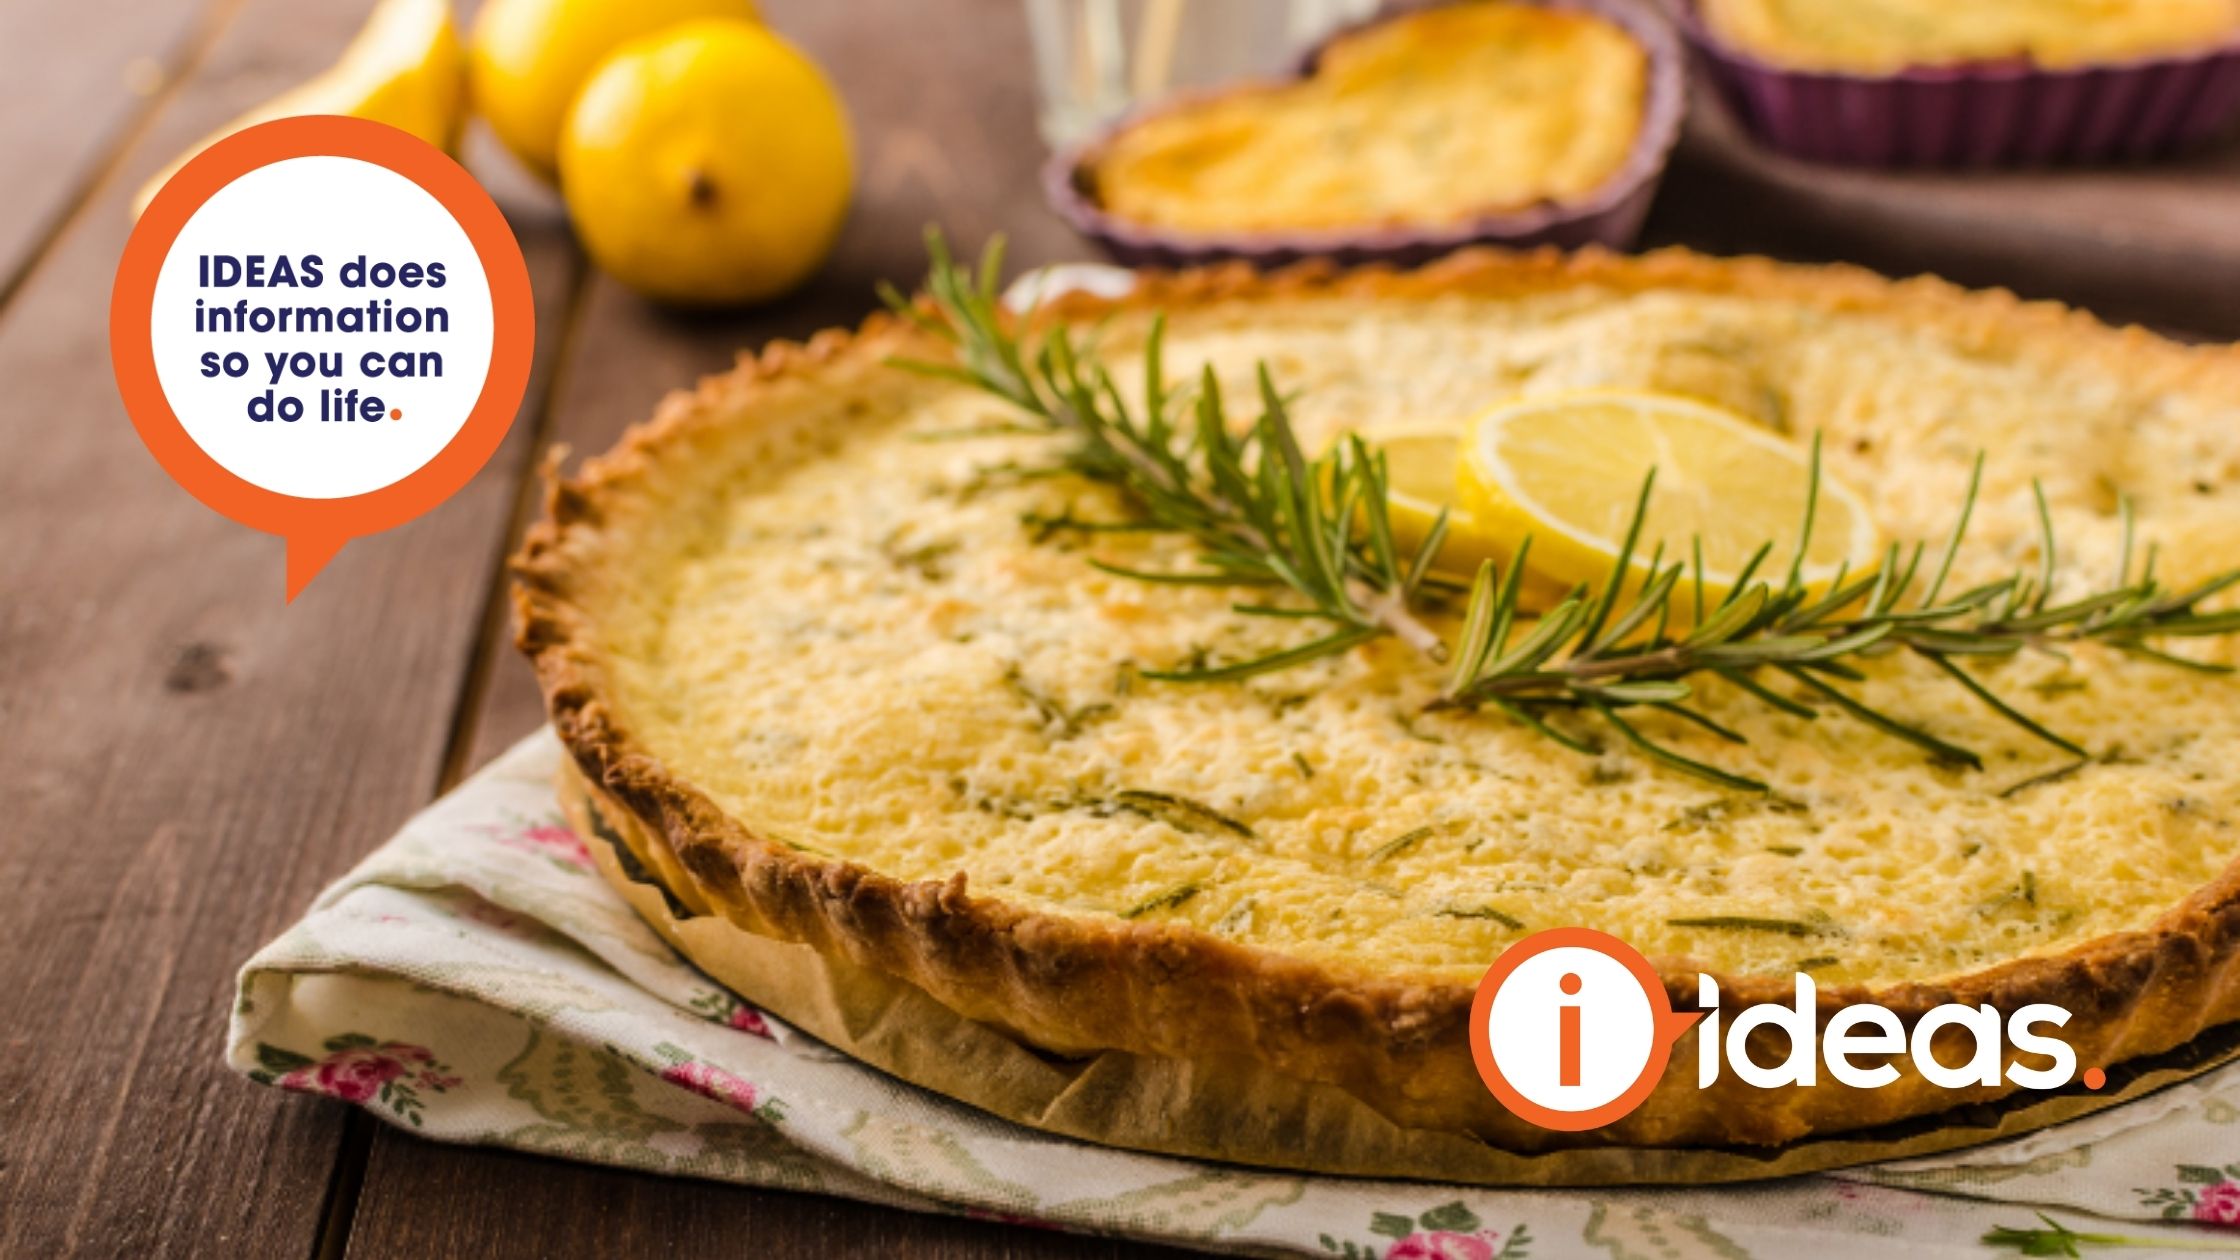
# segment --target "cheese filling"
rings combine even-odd
[[[1186,567],[1189,550],[1168,537],[1071,530],[1065,522],[1122,519],[1108,492],[1074,479],[1020,475],[1049,461],[1055,439],[1023,432],[1002,406],[963,388],[867,367],[887,393],[871,408],[803,396],[703,509],[678,512],[662,554],[613,612],[619,715],[654,756],[760,834],[912,881],[967,874],[971,891],[1059,914],[1192,925],[1246,944],[1378,971],[1470,978],[1524,932],[1575,923],[1615,932],[1649,954],[1733,972],[1811,970],[1825,983],[1931,978],[2149,923],[2240,855],[2240,684],[2091,647],[1988,666],[1983,676],[2014,703],[2097,754],[2082,767],[1989,712],[1923,662],[1873,661],[1865,697],[1983,755],[1986,770],[1955,769],[1835,712],[1807,722],[1709,684],[1702,705],[1751,741],[1740,748],[1654,714],[1639,719],[1659,740],[1773,784],[1767,797],[1724,791],[1611,747],[1587,758],[1492,714],[1426,713],[1441,671],[1395,641],[1242,684],[1160,684],[1139,671],[1304,638],[1311,628],[1232,613],[1235,591],[1150,585],[1098,572],[1087,560]],[[1984,495],[1956,583],[1986,579],[2037,562],[2030,480],[2044,481],[2073,592],[2116,567],[2118,493],[2129,494],[2173,584],[2240,564],[2240,403],[2148,390],[2103,367],[1961,347],[1891,317],[1705,294],[1580,292],[1376,302],[1327,298],[1185,310],[1172,317],[1165,360],[1179,378],[1208,360],[1240,400],[1260,358],[1298,398],[1295,420],[1310,444],[1339,429],[1454,421],[1519,392],[1611,383],[1701,394],[1794,436],[1824,428],[1831,470],[1869,493],[1888,537],[1941,539],[1978,450],[1988,453]],[[1105,333],[1116,375],[1129,380],[1141,321],[1126,318]],[[2175,649],[2230,664],[2229,640]]]

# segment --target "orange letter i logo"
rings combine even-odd
[[[1567,1088],[1581,1085],[1581,1007],[1574,1004],[1566,1004],[1559,1007],[1559,1084]],[[1565,995],[1578,995],[1583,982],[1576,973],[1566,973],[1560,978],[1559,985]]]

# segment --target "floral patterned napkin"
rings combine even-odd
[[[1335,1256],[1351,1260],[1498,1260],[1576,1256],[1640,1260],[1749,1257],[1989,1254],[1982,1237],[1996,1226],[2048,1228],[2039,1211],[2081,1233],[2125,1235],[2150,1248],[2240,1247],[2240,1239],[2198,1225],[2240,1226],[2240,1064],[2093,1117],[1999,1145],[1927,1159],[1743,1187],[1659,1190],[1513,1190],[1265,1172],[1106,1149],[1014,1126],[869,1069],[743,1004],[669,949],[601,879],[552,801],[559,746],[540,732],[414,819],[243,968],[227,1053],[230,1064],[257,1082],[341,1099],[432,1140],[492,1144],[643,1170],[828,1193],[888,1205],[1249,1254]]]

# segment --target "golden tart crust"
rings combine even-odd
[[[2240,39],[2240,4],[2232,0],[1973,0],[1956,4],[1941,0],[1698,0],[1706,25],[1725,42],[1774,63],[1795,68],[1885,74],[1910,68],[2025,59],[2041,67],[2060,68],[2120,62],[2214,48]]]
[[[1587,198],[1615,180],[1631,158],[1644,123],[1651,73],[1650,54],[1625,27],[1597,13],[1499,1],[1434,7],[1381,20],[1326,45],[1310,74],[1294,82],[1231,90],[1166,108],[1121,129],[1089,156],[1084,170],[1102,208],[1130,222],[1185,232],[1326,230],[1394,225],[1441,227],[1547,202],[1568,203]]]
[[[849,425],[876,426],[923,388],[882,363],[892,352],[925,353],[919,335],[877,318],[860,331],[781,346],[664,404],[660,414],[574,480],[554,482],[547,513],[516,560],[520,644],[534,660],[556,728],[584,775],[655,840],[654,871],[684,904],[755,933],[799,942],[910,982],[952,1009],[1059,1053],[1113,1048],[1185,1059],[1244,1056],[1278,1074],[1340,1086],[1400,1125],[1472,1134],[1509,1149],[1535,1150],[1559,1140],[1505,1114],[1474,1076],[1464,1028],[1476,973],[1500,946],[1491,936],[1429,960],[1387,962],[1292,940],[1279,949],[1203,925],[1002,891],[986,867],[973,877],[884,870],[820,851],[790,815],[783,830],[718,803],[739,790],[691,781],[661,736],[694,684],[648,651],[647,605],[675,595],[654,579],[726,548],[755,549],[751,516],[680,545],[670,523],[722,513],[769,464],[820,457],[847,443]],[[1409,274],[1305,267],[1262,279],[1241,268],[1147,278],[1120,307],[1124,320],[1150,308],[1191,312],[1347,311],[1374,346],[1375,311],[1537,300],[1565,310],[1665,300],[1784,305],[1806,320],[1875,320],[1964,358],[2101,374],[2146,398],[2231,412],[2240,394],[2240,356],[2188,349],[2051,308],[1920,280],[1897,285],[1860,273],[1663,253],[1642,259],[1476,252]],[[2081,1065],[2110,1064],[2170,1048],[2240,1014],[2240,871],[2231,864],[2230,783],[2205,786],[2152,818],[2154,843],[2202,866],[2200,878],[2118,924],[1942,969],[1921,958],[1880,977],[1867,948],[1822,984],[1823,1006],[1874,999],[1909,1019],[1942,1002],[2064,1005]],[[1663,1083],[1639,1112],[1584,1140],[1644,1145],[1771,1144],[1916,1116],[2004,1092],[1934,1090],[1910,1073],[1887,1089],[1749,1090],[1727,1076],[1710,1091],[1695,1088],[1692,1042],[1683,1042]],[[1691,1006],[1698,969],[1721,976],[1729,1007],[1788,995],[1787,968],[1759,947],[1701,938],[1645,941],[1681,1008]],[[2168,455],[2202,435],[2148,408],[2122,420]],[[1671,369],[1700,375],[1701,392],[1745,394],[1765,383],[1717,371],[1733,354]],[[2194,450],[2194,472],[2230,487],[2232,453],[2212,444]],[[763,584],[751,602],[812,615],[797,592]],[[1635,777],[1618,790],[1653,801],[1664,785]],[[2182,534],[2205,518],[2174,507],[2165,524]],[[1102,304],[1069,299],[1063,317],[1100,315]],[[1638,838],[1655,843],[1667,818],[1642,818]],[[2212,742],[2232,738],[2204,717]],[[1257,348],[1280,360],[1280,337]]]

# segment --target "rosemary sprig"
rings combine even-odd
[[[2157,581],[2152,546],[2135,566],[2131,509],[2123,504],[2121,555],[2111,587],[2056,604],[2057,546],[2043,488],[2034,489],[2040,535],[2036,569],[1947,594],[1981,487],[1980,456],[1958,515],[1924,577],[1928,546],[1890,546],[1868,574],[1839,573],[1823,589],[1803,578],[1820,496],[1820,440],[1814,439],[1803,521],[1785,574],[1763,575],[1775,545],[1768,541],[1716,595],[1705,575],[1700,539],[1671,561],[1660,542],[1640,561],[1655,472],[1644,480],[1612,574],[1596,588],[1581,587],[1536,619],[1521,605],[1529,536],[1505,571],[1488,562],[1475,575],[1459,635],[1450,646],[1422,620],[1432,600],[1457,588],[1430,569],[1447,530],[1443,514],[1411,556],[1399,555],[1387,510],[1384,457],[1355,436],[1308,460],[1289,421],[1288,403],[1263,363],[1257,372],[1258,419],[1236,427],[1210,366],[1189,390],[1170,387],[1162,357],[1164,320],[1154,319],[1146,341],[1140,402],[1131,404],[1097,355],[1094,336],[1079,338],[1062,323],[1037,332],[1006,314],[999,300],[1000,242],[990,245],[976,271],[954,261],[936,232],[924,307],[887,288],[882,294],[894,311],[954,347],[956,362],[897,361],[912,370],[960,382],[1010,403],[1046,432],[1067,438],[1056,469],[1118,490],[1140,529],[1185,535],[1198,549],[1195,567],[1151,572],[1090,560],[1102,570],[1147,582],[1266,589],[1233,610],[1257,618],[1321,623],[1312,637],[1238,660],[1215,662],[1202,649],[1180,665],[1140,676],[1181,683],[1232,680],[1306,664],[1390,635],[1451,668],[1435,708],[1496,711],[1575,751],[1600,753],[1578,723],[1598,724],[1649,759],[1729,788],[1765,792],[1766,784],[1684,754],[1636,719],[1644,712],[1685,722],[1724,743],[1746,742],[1697,705],[1699,683],[1715,678],[1760,703],[1803,720],[1833,708],[1954,766],[1981,769],[1981,756],[1860,698],[1860,662],[1905,652],[1944,675],[2007,723],[2082,760],[2088,752],[1992,691],[1968,662],[2091,641],[2172,666],[2225,674],[2230,668],[2167,653],[2149,640],[2240,633],[2240,610],[2203,611],[2204,602],[2240,583],[2240,569],[2177,592]]]
[[[1200,550],[1194,570],[1148,572],[1092,560],[1102,570],[1148,582],[1287,589],[1305,606],[1280,606],[1259,600],[1234,606],[1248,616],[1324,622],[1324,633],[1303,643],[1233,662],[1192,664],[1142,676],[1176,682],[1238,679],[1302,664],[1390,634],[1441,660],[1446,647],[1412,609],[1445,533],[1443,517],[1411,556],[1398,555],[1386,508],[1385,459],[1357,437],[1310,461],[1300,447],[1283,400],[1264,364],[1258,373],[1259,418],[1247,427],[1232,430],[1226,402],[1209,366],[1192,392],[1170,390],[1162,361],[1163,322],[1155,321],[1148,337],[1141,408],[1131,405],[1093,350],[1060,324],[1030,342],[1015,334],[998,298],[1001,243],[991,244],[976,272],[952,261],[939,234],[928,235],[933,264],[926,288],[937,314],[928,314],[890,288],[882,294],[892,309],[956,347],[958,363],[902,362],[911,370],[961,381],[1005,400],[1071,442],[1060,459],[1065,471],[1120,489],[1148,526],[1190,536]]]
[[[1514,567],[1505,582],[1490,564],[1477,576],[1442,706],[1492,706],[1546,729],[1555,714],[1570,711],[1596,716],[1646,755],[1674,767],[1735,788],[1764,791],[1765,784],[1718,769],[1651,740],[1621,712],[1644,707],[1686,720],[1731,743],[1742,739],[1691,705],[1697,676],[1722,678],[1756,699],[1799,718],[1817,718],[1822,703],[1926,750],[1941,762],[1981,770],[1981,757],[1897,716],[1873,708],[1844,686],[1865,678],[1850,662],[1904,652],[1929,662],[2005,721],[2078,759],[2088,752],[2001,698],[1960,662],[1965,658],[2002,658],[2089,640],[2191,669],[2230,671],[2152,649],[2149,637],[2200,637],[2240,632],[2240,611],[2202,612],[2201,603],[2240,582],[2239,570],[2179,592],[2168,590],[2153,576],[2153,550],[2134,571],[2131,511],[2124,504],[2122,558],[2113,588],[2054,605],[2056,543],[2043,490],[2034,486],[2040,530],[2038,568],[1948,595],[1944,592],[1979,496],[1983,469],[1980,456],[1932,577],[1915,593],[1926,548],[1890,546],[1872,574],[1854,578],[1840,572],[1823,592],[1803,583],[1801,561],[1813,534],[1821,455],[1814,439],[1805,512],[1789,573],[1776,584],[1754,578],[1772,544],[1764,545],[1724,597],[1708,600],[1701,568],[1653,557],[1645,570],[1633,564],[1654,478],[1646,479],[1614,571],[1598,592],[1575,591],[1512,647],[1509,629],[1519,618]],[[1701,614],[1685,632],[1669,632],[1673,601],[1684,582]],[[1769,676],[1804,689],[1806,700],[1766,686]]]

